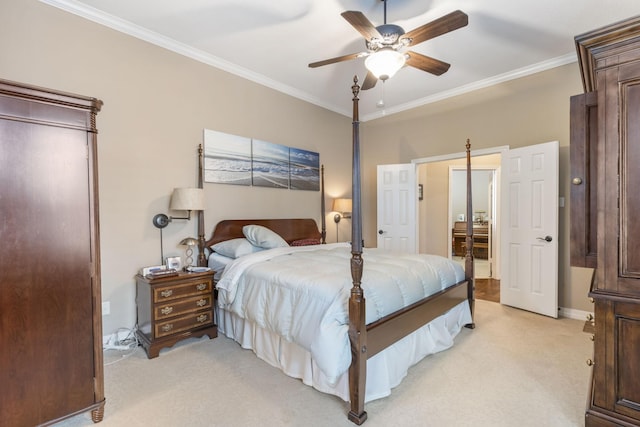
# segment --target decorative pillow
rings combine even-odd
[[[262,250],[263,248],[254,245],[248,240],[244,238],[237,238],[235,239],[227,240],[216,244],[210,247],[213,251],[219,254],[233,259],[255,252]]]
[[[252,244],[261,248],[268,249],[280,247],[286,247],[290,245],[280,236],[278,234],[267,228],[259,225],[247,225],[243,227],[243,233],[247,240]]]
[[[321,243],[319,239],[315,239],[312,238],[308,239],[304,239],[296,240],[291,243],[291,246],[300,246],[317,245]]]

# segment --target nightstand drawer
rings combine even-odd
[[[213,324],[213,313],[211,309],[207,311],[199,312],[180,317],[155,323],[155,338],[159,338],[199,327]]]
[[[209,294],[198,296],[192,298],[184,299],[170,303],[158,305],[155,306],[155,319],[160,320],[204,309],[211,309],[212,305],[212,297],[210,293]]]
[[[168,301],[180,298],[204,294],[211,294],[212,290],[212,280],[202,280],[200,281],[196,281],[185,283],[175,284],[164,286],[155,287],[153,290],[153,303],[161,303],[164,301]]]

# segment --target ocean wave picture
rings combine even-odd
[[[290,178],[290,189],[318,191],[320,187],[319,178],[319,153],[309,151],[295,148],[290,148],[289,152]]]
[[[320,187],[319,170],[319,153],[272,143],[265,141],[238,136],[221,132],[204,129],[204,182],[240,185],[302,190],[319,191]]]
[[[251,139],[247,138],[215,131],[205,129],[204,134],[205,147],[204,148],[204,176],[205,182],[219,183],[241,185],[251,185]]]
[[[280,188],[289,188],[289,147],[264,141],[254,139],[252,142],[252,185],[257,186]]]

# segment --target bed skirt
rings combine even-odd
[[[409,368],[428,355],[448,349],[453,345],[455,337],[464,325],[472,322],[468,301],[464,301],[436,319],[376,355],[367,361],[366,402],[385,397],[391,393],[391,389],[397,386],[407,374]],[[335,384],[331,384],[319,369],[308,351],[253,323],[221,308],[215,308],[219,332],[239,343],[243,348],[252,350],[261,359],[281,370],[287,375],[301,380],[305,384],[313,387],[322,392],[335,395],[348,402],[349,398],[348,372],[343,373]]]

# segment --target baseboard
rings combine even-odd
[[[574,309],[570,308],[560,307],[559,312],[560,317],[568,318],[578,320],[587,320],[588,315],[593,315],[593,313],[581,310]]]

